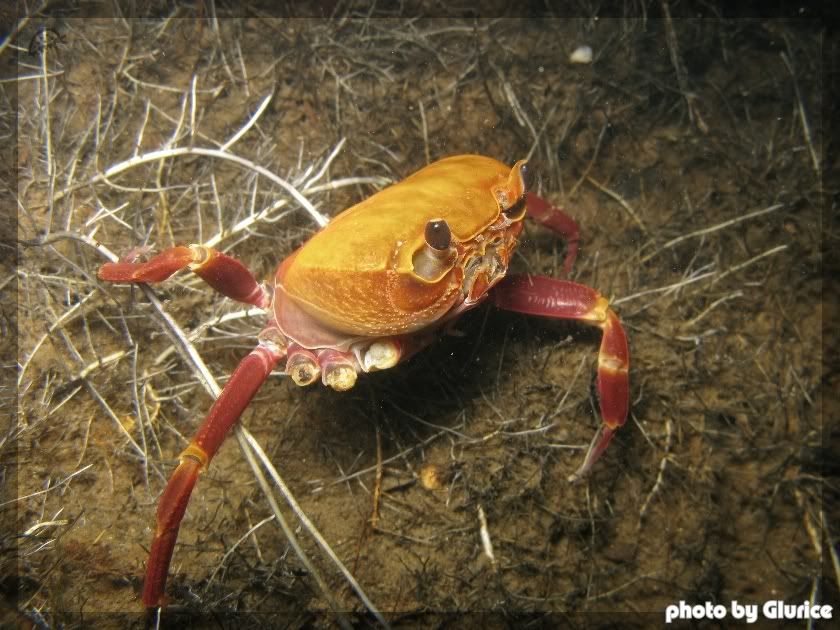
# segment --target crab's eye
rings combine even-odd
[[[452,238],[451,231],[446,221],[442,219],[433,219],[426,224],[424,236],[427,245],[431,248],[438,251],[444,251],[449,249]]]
[[[523,193],[517,201],[511,206],[502,211],[503,213],[508,220],[515,221],[521,220],[524,216],[526,209],[526,195]]]
[[[436,282],[454,266],[457,251],[452,246],[452,233],[446,221],[442,219],[434,219],[427,222],[424,233],[425,244],[416,251],[412,261],[415,274],[424,280],[430,282]]]
[[[520,176],[522,180],[523,186],[523,192],[527,191],[531,189],[532,181],[531,182],[532,176],[531,169],[527,168],[527,164],[522,164],[520,168]]]

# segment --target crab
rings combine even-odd
[[[340,392],[353,388],[359,374],[392,368],[433,342],[463,314],[486,300],[508,311],[565,320],[576,320],[602,329],[596,380],[602,421],[573,480],[585,478],[627,418],[629,403],[629,353],[626,335],[607,299],[594,289],[571,281],[529,274],[509,275],[507,269],[527,216],[567,239],[564,273],[570,270],[578,251],[579,229],[574,221],[548,202],[526,190],[529,172],[524,159],[510,167],[490,157],[462,155],[439,160],[342,212],[281,263],[269,284],[261,284],[239,260],[203,245],[176,246],[138,263],[136,251],[119,262],[103,264],[98,273],[100,280],[119,283],[157,283],[186,267],[223,295],[268,311],[268,322],[258,336],[257,346],[240,362],[189,445],[179,456],[179,463],[159,500],[155,532],[147,565],[142,600],[147,609],[163,605],[166,580],[180,526],[195,483],[264,381],[280,361],[296,385],[305,386],[318,381]]]

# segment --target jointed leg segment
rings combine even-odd
[[[626,335],[618,317],[609,307],[609,302],[594,289],[572,282],[543,276],[513,275],[505,278],[494,290],[493,298],[496,305],[504,309],[526,314],[581,321],[600,327],[603,332],[598,360],[597,385],[603,424],[594,438],[583,463],[571,479],[576,480],[587,474],[611,441],[615,431],[625,423],[629,407],[629,353]]]
[[[180,269],[188,268],[198,275],[217,291],[229,298],[263,308],[270,306],[271,297],[268,291],[255,279],[253,275],[241,262],[215,249],[199,245],[173,247],[156,255],[148,261],[143,263],[134,262],[135,255],[116,263],[106,263],[101,266],[98,275],[101,280],[113,282],[142,283],[154,283],[164,281]]]
[[[199,474],[209,463],[233,426],[276,364],[286,355],[272,344],[261,344],[242,360],[211,409],[208,416],[189,445],[180,455],[180,462],[168,483],[160,500],[156,518],[156,529],[147,565],[142,602],[147,607],[161,606],[168,571],[181,522]]]
[[[157,509],[155,536],[152,542],[144,583],[143,602],[147,608],[162,605],[167,575],[180,525],[199,475],[207,466],[244,410],[278,362],[286,356],[286,349],[270,341],[269,334],[237,367],[193,439],[179,457],[179,464],[166,486]],[[112,282],[151,283],[164,281],[180,269],[188,268],[225,296],[263,308],[271,306],[271,295],[241,262],[214,249],[198,245],[173,247],[142,263],[134,263],[135,254],[119,262],[103,264],[98,273],[100,279]]]
[[[527,213],[530,218],[550,229],[563,238],[566,242],[567,250],[563,265],[563,275],[568,276],[578,255],[580,236],[580,230],[576,221],[558,208],[553,206],[546,200],[530,192],[526,193],[527,201]]]

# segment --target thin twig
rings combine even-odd
[[[243,438],[251,448],[260,458],[263,465],[296,515],[316,542],[339,569],[366,607],[383,627],[389,628],[388,624],[337,555],[326,541],[315,525],[304,512],[270,460],[265,454],[263,450],[250,433],[241,425],[237,425],[237,440],[241,432]]]
[[[594,150],[590,159],[582,175],[574,185],[568,194],[570,198],[574,196],[580,185],[585,181],[594,165],[599,153],[600,147],[602,143],[605,133],[609,126],[609,122],[605,121],[598,136]]]
[[[50,492],[58,488],[67,484],[70,480],[91,468],[94,464],[88,464],[88,465],[70,474],[56,483],[51,485],[47,488],[0,503],[0,508],[8,505]]]
[[[380,431],[378,425],[375,432],[376,442],[376,452],[377,460],[375,480],[373,493],[372,508],[370,520],[371,529],[376,530],[379,519],[379,512],[382,489],[383,468],[382,463],[382,448]]]
[[[97,174],[83,184],[78,184],[54,195],[56,201],[75,189],[85,186],[91,186],[104,181],[110,184],[109,179],[125,171],[146,163],[153,162],[164,159],[188,155],[195,155],[215,158],[233,162],[258,173],[286,190],[310,215],[317,224],[323,228],[329,220],[319,212],[315,208],[299,191],[288,182],[265,168],[247,159],[229,152],[211,148],[193,147],[174,147],[166,149],[157,150],[135,156],[127,160],[113,165],[105,171]]]
[[[639,512],[637,530],[642,528],[649,506],[654,498],[658,495],[663,484],[665,470],[670,457],[670,453],[673,443],[673,424],[670,418],[666,422],[666,438],[665,451],[660,461],[658,474],[655,482],[652,488],[646,497]]]
[[[204,588],[205,592],[208,590],[210,585],[219,571],[223,568],[227,560],[241,543],[251,536],[261,527],[276,518],[273,514],[258,522],[256,525],[251,526],[248,531],[239,538],[225,553],[219,563],[209,577]]]
[[[797,107],[804,137],[807,145],[816,177],[819,179],[821,174],[820,169],[820,159],[817,154],[813,144],[810,128],[795,73],[791,62],[785,52],[781,52],[780,54],[783,61],[791,75],[797,100]],[[788,47],[790,51],[789,41],[788,41]]]
[[[594,186],[615,200],[624,208],[639,227],[644,234],[647,235],[648,231],[641,219],[631,205],[622,197],[617,193],[608,188],[590,176],[586,176],[586,180]]]
[[[225,143],[220,148],[221,151],[226,151],[248,132],[259,119],[269,104],[274,94],[274,88],[272,88],[271,92],[263,98],[263,99],[256,109],[254,113],[238,131]]]
[[[495,573],[497,569],[497,562],[494,554],[492,542],[489,531],[486,516],[483,508],[480,503],[477,507],[477,511],[479,523],[479,528],[480,538],[485,556],[489,559]]]
[[[424,143],[425,164],[429,165],[431,161],[428,137],[428,131],[425,111],[422,99],[421,98],[418,102],[421,121],[421,125]]]
[[[781,245],[770,249],[726,270],[714,279],[711,284],[713,286],[728,276],[741,270],[766,257],[771,256],[788,249],[788,245]]]
[[[767,214],[784,207],[784,204],[775,204],[766,208],[749,212],[745,214],[709,227],[700,229],[677,237],[667,242],[652,253],[641,258],[640,263],[645,263],[660,253],[688,239],[709,234],[739,223],[743,221]]]

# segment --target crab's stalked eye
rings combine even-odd
[[[503,213],[506,218],[511,221],[517,221],[523,219],[526,209],[526,195],[523,193],[515,203],[508,208],[504,209]]]
[[[450,247],[452,238],[451,231],[446,221],[442,219],[433,219],[426,224],[424,236],[427,245],[431,248],[438,251],[445,251]]]
[[[414,272],[421,278],[430,282],[435,282],[451,269],[454,263],[456,253],[452,245],[452,235],[451,230],[446,221],[442,219],[432,219],[426,225],[424,233],[425,243],[413,256],[413,261]]]
[[[531,169],[528,168],[527,164],[522,164],[520,168],[520,176],[522,180],[523,186],[523,192],[526,192],[530,190],[532,186],[532,174]]]

